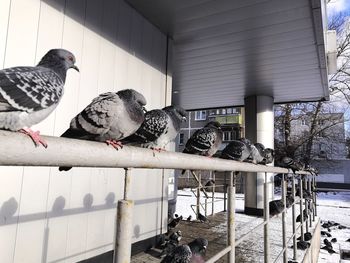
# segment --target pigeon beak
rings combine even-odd
[[[142,107],[142,110],[145,112],[143,113],[147,113],[147,111],[145,107]]]
[[[74,65],[73,64],[71,68],[75,69],[77,72],[80,72],[78,67]]]
[[[184,115],[184,117],[182,117],[182,121],[187,121],[187,119]]]

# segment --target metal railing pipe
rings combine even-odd
[[[200,201],[201,185],[202,187],[201,180],[201,174],[200,172],[197,179],[198,183],[198,186],[196,196],[196,215],[197,219],[199,219],[200,207]],[[191,170],[192,174],[195,174],[192,172]]]
[[[310,216],[309,213],[309,201],[305,198],[304,197],[305,212],[306,218],[304,218],[305,224],[306,233],[309,232],[309,227],[308,220]],[[302,181],[303,179],[303,185],[305,185],[305,189],[307,192],[307,178],[303,178]]]
[[[206,263],[213,263],[215,262],[225,255],[231,250],[231,246],[227,246],[227,247],[220,251],[208,260],[207,259]]]
[[[283,254],[283,262],[286,263],[288,262],[287,252],[286,231],[286,187],[285,174],[282,174],[282,194],[283,206],[284,208],[282,214],[282,242],[284,251]]]
[[[300,214],[301,230],[301,241],[304,241],[304,225],[303,208],[303,180],[300,176],[299,181],[299,185],[300,191],[299,189],[300,197]]]
[[[266,172],[265,172],[264,191],[264,220],[266,224],[264,226],[264,262],[267,263],[269,262],[270,253],[269,242],[269,209],[268,190],[268,176]]]
[[[297,245],[296,228],[296,211],[295,207],[296,203],[295,188],[295,176],[293,173],[292,178],[292,196],[294,201],[292,205],[292,220],[293,238],[293,260],[297,260]]]
[[[314,210],[313,207],[313,196],[311,186],[311,178],[307,177],[308,189],[309,194],[310,192],[311,198],[311,199],[308,204],[308,211],[310,208],[309,215],[308,219],[309,221],[309,225],[310,229],[312,227],[313,211]]]
[[[229,180],[228,195],[228,209],[227,216],[228,224],[227,222],[228,232],[227,230],[228,236],[227,245],[231,247],[231,249],[229,253],[228,252],[228,257],[227,259],[229,263],[234,263],[235,261],[235,178],[233,172],[230,172]]]
[[[239,171],[256,172],[288,173],[288,169],[284,168],[254,164],[216,158],[211,158],[175,152],[165,151],[158,153],[150,149],[128,146],[124,146],[122,150],[117,151],[113,148],[103,143],[90,141],[48,136],[41,136],[48,144],[48,148],[40,147],[35,147],[31,139],[26,135],[16,132],[12,132],[0,130],[0,146],[7,151],[0,151],[0,165],[5,166],[62,166],[85,167],[138,168],[180,169],[193,170]]]
[[[317,205],[316,190],[316,186],[317,188],[316,181],[316,177],[317,176],[313,175],[313,189],[314,205],[314,213],[316,217],[317,215]]]
[[[212,207],[211,207],[212,209],[211,214],[214,215],[214,210],[215,204],[214,206],[215,192],[215,188],[216,184],[214,183],[214,185],[212,187]],[[212,180],[214,180],[214,182],[216,182],[216,176],[215,171],[211,171],[211,173],[212,177],[211,175]]]

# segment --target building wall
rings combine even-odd
[[[41,134],[59,136],[68,128],[70,120],[88,104],[94,97],[103,92],[132,88],[144,94],[148,102],[147,109],[164,107],[170,101],[171,79],[166,80],[166,64],[167,38],[162,33],[122,0],[0,0],[0,63],[3,68],[14,66],[36,64],[49,49],[62,47],[75,53],[80,74],[72,70],[68,72],[63,99],[57,109],[44,121],[32,128],[41,130]],[[107,169],[73,168],[70,172],[60,173],[56,167],[0,167],[0,259],[1,263],[14,262],[75,262],[111,250],[113,244],[116,201],[122,197],[123,189],[123,169]],[[167,193],[161,187],[167,184],[167,173],[160,170],[132,170],[132,188],[131,199],[135,200],[133,242],[140,241],[166,231]]]

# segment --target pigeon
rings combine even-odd
[[[176,218],[171,220],[171,221],[168,225],[168,227],[173,228],[175,228],[183,218],[181,215],[180,217],[176,217]]]
[[[162,263],[191,263],[192,253],[189,246],[187,245],[180,245],[175,248],[172,253],[168,254],[161,262]]]
[[[192,217],[191,214],[189,217],[188,215],[187,221],[191,221]]]
[[[61,137],[96,141],[105,142],[117,149],[123,145],[118,141],[133,133],[140,127],[144,119],[144,115],[146,100],[143,95],[136,91],[131,89],[127,89],[116,92],[109,92],[101,94],[93,100],[90,104],[71,120],[70,128],[63,133]],[[71,169],[71,167],[60,167],[59,171],[67,171]]]
[[[222,132],[220,122],[213,121],[208,123],[202,128],[194,132],[194,133],[187,142],[183,151],[185,153],[205,156],[210,157],[216,153],[220,146],[222,142],[223,133]],[[182,174],[186,173],[183,169]]]
[[[123,143],[138,146],[145,148],[157,149],[164,150],[165,146],[170,142],[175,139],[180,130],[181,122],[186,121],[186,112],[183,108],[175,106],[169,106],[162,109],[157,109],[149,111],[145,114],[145,118],[142,124],[138,130],[133,134],[129,136],[122,140]]]
[[[310,247],[310,243],[305,241],[298,241],[297,244],[297,249],[305,250],[306,249],[309,247]],[[293,249],[293,246],[292,247]]]
[[[312,234],[310,232],[306,232],[304,235],[304,241],[310,241],[312,238]],[[299,240],[302,238],[300,237],[296,238]]]
[[[281,213],[281,211],[282,213],[284,208],[283,201],[280,199],[276,200],[274,200],[269,202],[269,211],[270,217],[272,217]]]
[[[320,248],[326,250],[328,250],[326,251],[330,254],[336,253],[336,251],[334,251],[332,247],[327,246],[323,246],[323,247]]]
[[[292,170],[295,175],[296,170],[297,171],[301,171],[304,170],[304,164],[300,162],[296,161],[289,157],[283,157],[281,162],[281,166]]]
[[[169,240],[170,240],[178,244],[182,238],[182,234],[181,230],[177,230],[179,231],[174,232],[169,236]]]
[[[307,189],[303,187],[303,198],[307,200],[312,200],[312,196],[311,192]],[[300,187],[298,187],[295,195],[300,197],[301,195],[300,191]]]
[[[303,220],[306,220],[308,218],[307,209],[304,209],[303,212]],[[299,214],[296,219],[296,222],[301,222],[301,218],[300,214]]]
[[[264,159],[264,153],[265,147],[260,143],[256,143],[253,145],[251,145],[251,153],[247,161],[256,164],[262,163]]]
[[[198,220],[201,222],[209,222],[208,218],[200,213],[198,213]]]
[[[265,148],[264,151],[264,158],[262,162],[260,163],[262,164],[266,164],[264,165],[272,163],[274,160],[275,153],[273,149],[269,148]]]
[[[242,138],[241,139],[232,141],[226,146],[222,152],[220,157],[224,159],[230,159],[238,161],[244,161],[248,159],[251,154],[251,143],[248,139]]]
[[[293,205],[294,201],[294,200],[293,196],[289,195],[287,196],[286,197],[286,207],[289,208]]]
[[[46,148],[47,144],[40,136],[39,130],[35,132],[30,129],[31,126],[40,122],[46,118],[57,106],[61,99],[63,94],[67,70],[71,68],[79,71],[78,67],[74,65],[76,60],[72,53],[63,49],[53,49],[46,53],[37,66],[33,67],[26,66],[7,68],[0,71],[0,129],[4,129],[14,131],[19,131],[29,136],[33,141],[36,146],[42,145]]]
[[[331,241],[332,243],[336,243],[337,241],[337,239],[336,238],[332,238]]]
[[[350,238],[349,237],[346,241],[346,242],[350,242]]]
[[[206,252],[206,250],[208,246],[208,240],[203,238],[197,238],[195,239],[189,243],[188,244],[189,248],[190,247],[192,254],[193,255],[198,255],[204,257]]]

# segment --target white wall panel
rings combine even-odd
[[[32,128],[38,129],[44,134],[59,136],[69,127],[70,120],[94,98],[100,93],[128,88],[133,88],[144,94],[148,102],[147,109],[164,107],[166,100],[165,72],[166,54],[166,37],[122,0],[106,0],[102,1],[84,0],[5,0],[0,2],[0,61],[5,67],[36,64],[49,49],[61,47],[71,51],[76,57],[80,73],[69,70],[67,76],[64,95],[57,109],[46,120]],[[0,234],[1,262],[75,262],[111,250],[114,238],[115,202],[122,197],[124,181],[124,169],[106,169],[74,168],[68,172],[59,172],[57,167],[45,168],[0,167],[0,183],[2,187],[0,194]],[[162,224],[167,213],[162,202],[162,170],[138,170],[136,175],[132,176],[132,196],[137,202],[135,209],[135,224],[140,225],[133,240],[138,241],[160,233]],[[141,220],[150,210],[152,216],[146,220]]]

